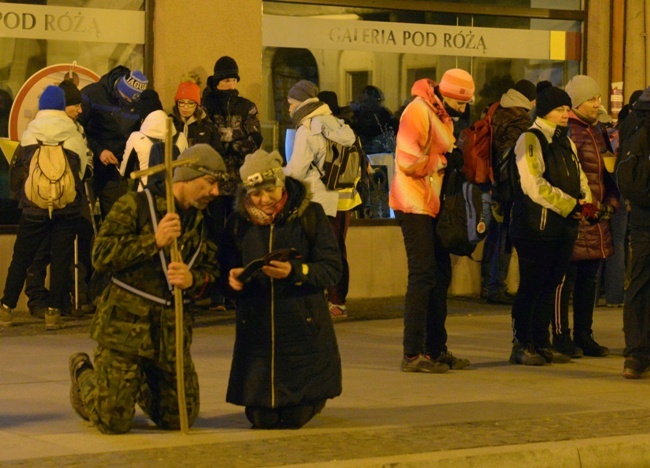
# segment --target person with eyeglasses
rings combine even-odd
[[[126,142],[131,133],[139,128],[142,120],[140,96],[148,87],[148,78],[139,70],[132,70],[123,66],[117,66],[101,77],[98,82],[89,84],[82,89],[82,111],[77,120],[84,127],[94,159],[94,172],[93,185],[95,195],[99,198],[102,217],[105,217],[113,204],[126,190],[126,183],[122,178],[118,170],[125,150]]]
[[[169,116],[173,119],[174,125],[177,131],[184,133],[189,146],[201,143],[206,143],[213,147],[219,154],[224,154],[224,149],[221,143],[219,133],[209,120],[207,114],[201,105],[201,99],[199,83],[197,76],[188,74],[184,76],[179,84],[174,98],[175,104]]]

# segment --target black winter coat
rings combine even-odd
[[[115,89],[115,83],[123,76],[129,75],[130,70],[123,66],[117,66],[102,77],[99,82],[89,84],[81,90],[82,96],[82,111],[77,120],[85,129],[89,149],[93,152],[94,164],[94,178],[96,183],[109,180],[118,177],[118,171],[116,166],[110,165],[105,166],[99,161],[99,157],[105,149],[110,150],[121,163],[127,140],[131,133],[139,129],[141,118],[137,108],[137,103],[127,103],[118,98]]]
[[[328,220],[321,206],[308,200],[304,185],[294,179],[286,178],[286,187],[289,197],[284,209],[270,226],[252,225],[243,204],[244,193],[240,191],[236,212],[229,218],[221,248],[222,270],[226,278],[230,269],[243,266],[275,249],[293,247],[299,251],[303,258],[292,261],[292,272],[287,278],[279,280],[272,279],[260,272],[246,285],[237,300],[236,337],[226,401],[238,405],[274,408],[311,403],[338,396],[342,389],[341,362],[334,330],[323,290],[336,283],[341,275],[340,254]],[[309,234],[304,228],[309,225]]]
[[[204,113],[204,118],[198,119],[192,119],[191,123],[188,126],[188,136],[187,134],[188,145],[191,146],[198,144],[207,144],[211,146],[221,155],[223,155],[225,151],[220,139],[217,129]],[[174,107],[173,112],[169,115],[172,119],[176,130],[180,133],[184,131],[184,122],[178,113],[177,108]]]

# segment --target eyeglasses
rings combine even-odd
[[[177,101],[177,103],[178,107],[191,108],[192,108],[197,106],[197,103],[193,101],[189,100],[184,100],[180,101]]]

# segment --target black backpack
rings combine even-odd
[[[494,176],[494,180],[492,186],[492,199],[501,205],[506,216],[508,215],[516,194],[520,187],[520,179],[516,163],[515,147],[513,146],[504,151],[500,156],[495,154],[493,158]],[[544,134],[539,130],[535,128],[531,128],[526,131],[535,135],[539,140],[543,155],[549,151],[549,144]]]
[[[344,146],[325,137],[326,145],[326,152],[322,171],[313,161],[312,163],[319,173],[322,181],[329,190],[347,189],[355,187],[355,181],[361,176],[362,156],[365,160],[365,154],[362,149],[358,136],[350,146]]]
[[[484,239],[487,234],[487,227],[491,220],[491,198],[489,192],[482,191],[479,187],[465,180],[462,174],[456,170],[446,173],[441,195],[441,207],[436,228],[436,235],[443,248],[452,254],[460,256],[471,256],[479,242]]]
[[[650,208],[650,152],[648,142],[649,133],[647,124],[644,119],[635,129],[633,134],[629,138],[624,139],[619,150],[619,155],[615,169],[615,181],[623,197],[633,205],[643,208]]]

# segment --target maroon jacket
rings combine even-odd
[[[603,205],[612,205],[616,211],[620,208],[619,192],[612,178],[605,168],[602,155],[608,148],[603,132],[599,124],[592,125],[584,121],[571,111],[569,119],[570,136],[578,150],[578,157],[582,168],[587,177],[594,204],[598,202]],[[614,254],[614,250],[609,220],[603,219],[593,225],[584,220],[580,220],[578,237],[575,243],[571,260],[574,261],[606,258]]]

